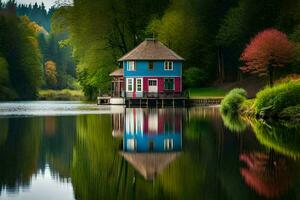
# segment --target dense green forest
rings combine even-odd
[[[75,63],[72,57],[72,50],[70,46],[61,44],[60,41],[65,39],[69,36],[67,32],[58,32],[52,31],[50,27],[51,23],[51,17],[56,9],[54,7],[47,11],[43,5],[17,5],[13,0],[6,3],[1,3],[0,10],[0,96],[0,100],[36,99],[39,89],[66,89],[64,88],[74,89],[78,88],[75,77],[76,77]]]
[[[16,5],[14,1],[10,1],[5,5],[1,5],[1,38],[0,48],[1,56],[0,65],[1,69],[0,96],[4,99],[13,98],[30,99],[35,97],[38,89],[78,89],[78,81],[87,97],[94,98],[100,89],[103,93],[108,91],[110,87],[110,79],[108,74],[118,67],[117,59],[132,49],[147,37],[153,37],[157,38],[186,59],[184,71],[185,88],[205,86],[218,83],[238,81],[241,77],[240,68],[243,64],[240,60],[241,54],[251,39],[260,32],[269,28],[275,28],[287,35],[297,48],[300,41],[300,15],[298,11],[300,7],[300,0],[230,0],[226,1],[214,0],[124,0],[75,0],[71,6],[54,7],[47,11],[43,4],[25,5]],[[299,72],[299,55],[284,71]],[[22,47],[23,43],[34,46],[35,51],[25,51],[26,47]],[[30,37],[32,42],[27,42]],[[17,39],[22,41],[17,44]],[[25,15],[29,18],[21,17]]]
[[[230,0],[226,1],[212,0],[192,0],[188,1],[178,0],[100,0],[96,2],[91,0],[74,0],[74,6],[61,8],[53,15],[61,18],[60,27],[68,28],[70,35],[67,41],[73,46],[73,54],[77,62],[77,75],[86,95],[93,97],[100,87],[104,92],[109,88],[108,75],[113,69],[118,67],[116,60],[146,38],[154,36],[183,56],[186,60],[184,73],[187,87],[201,86],[215,82],[235,81],[240,78],[240,69],[241,65],[240,56],[249,40],[259,32],[271,27],[275,28],[287,34],[293,41],[298,42],[300,38],[300,17],[299,13],[300,5],[300,0]],[[295,60],[289,69],[297,67],[297,60]],[[196,86],[188,84],[197,82]],[[189,80],[196,77],[196,81]]]

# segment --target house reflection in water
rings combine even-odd
[[[182,149],[182,111],[175,109],[126,109],[125,120],[125,128],[123,138],[123,149],[120,153],[136,170],[148,180],[153,180],[156,176],[158,174],[179,156]]]
[[[118,114],[113,114],[112,117],[112,128],[113,126],[112,133],[113,137],[118,138],[122,138],[124,133],[124,113],[116,113]]]

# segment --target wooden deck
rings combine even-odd
[[[147,98],[126,98],[125,103],[126,107],[130,108],[133,107],[147,108],[150,107],[162,108],[167,107],[186,107],[186,103],[187,99],[186,97],[172,97],[156,98],[151,97]]]
[[[209,106],[220,105],[221,102],[223,98],[208,98],[210,97],[205,98],[205,97],[197,99],[189,99],[185,97],[176,96],[170,97],[172,96],[158,97],[151,97],[133,98],[129,97],[123,98],[118,98],[107,96],[103,97],[98,97],[97,100],[98,105],[124,105],[128,108],[146,108],[150,107],[154,108],[177,107],[200,106]],[[116,99],[116,101],[113,100]],[[122,101],[119,100],[122,99]]]

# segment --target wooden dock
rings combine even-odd
[[[169,97],[165,98],[126,98],[125,103],[126,107],[130,108],[133,107],[147,108],[150,107],[158,108],[173,107],[186,107],[187,98],[183,97],[176,97],[170,98],[172,97]]]
[[[114,98],[108,96],[106,97],[98,97],[97,101],[98,105],[124,105],[128,108],[149,108],[147,107],[153,108],[178,107],[182,107],[203,106],[211,106],[220,105],[220,104],[223,99],[222,97],[218,98],[205,98],[193,99],[189,99],[185,97],[163,97],[165,98],[159,97],[150,97],[144,98],[146,97],[140,98],[122,98],[122,100],[119,98],[114,101]]]

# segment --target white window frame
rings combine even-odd
[[[143,78],[136,78],[136,92],[143,92]],[[138,81],[142,82],[140,83],[141,89],[142,90],[138,90],[138,84],[139,86]]]
[[[156,85],[158,88],[158,79],[148,79],[148,86],[153,86],[155,85],[150,85],[150,81],[155,81],[156,83],[155,87]]]
[[[173,71],[174,67],[174,65],[173,61],[165,61],[164,64],[164,70],[167,71]]]
[[[165,151],[169,151],[173,150],[174,146],[174,140],[172,139],[168,139],[170,138],[164,140],[164,149]]]
[[[134,78],[126,78],[126,91],[129,92],[134,92]],[[129,85],[133,86],[132,87],[131,91],[130,89],[129,91]],[[130,83],[131,81],[131,85]]]
[[[129,151],[133,152],[137,150],[137,140],[135,139],[128,139],[127,142],[127,147],[128,151]]]
[[[130,71],[136,71],[136,62],[134,61],[128,61],[127,66],[127,70]]]

